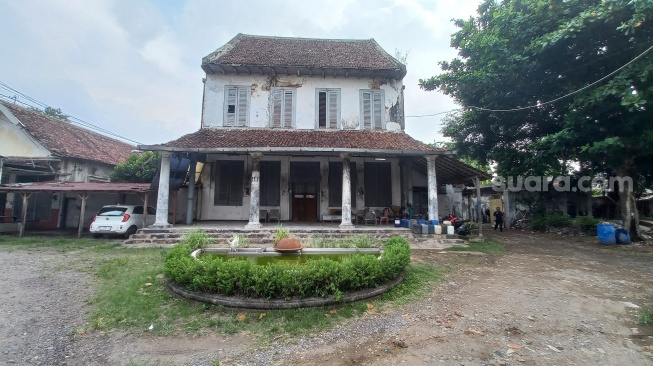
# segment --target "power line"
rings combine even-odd
[[[137,144],[141,144],[141,142],[136,141],[100,127],[73,116],[68,115],[67,117],[69,122],[83,127],[90,130],[112,137],[131,142]],[[27,95],[13,88],[1,81],[0,82],[0,88],[4,89],[17,95],[9,96],[2,94],[0,96],[15,103],[19,103],[25,106],[34,108],[34,106],[19,100],[15,97],[19,96],[29,101],[33,104],[37,105],[43,108],[54,108]]]
[[[519,107],[508,109],[492,109],[475,106],[467,106],[466,108],[474,109],[489,112],[510,112],[536,108],[546,105],[551,104],[576,94],[589,88],[607,79],[643,57],[653,49],[653,45],[625,64],[614,71],[595,81],[581,88],[557,98],[546,102],[538,103],[539,104],[523,107]],[[422,115],[406,116],[408,118],[416,118],[436,116],[441,114],[445,114],[464,109],[465,108],[457,108],[448,111]]]

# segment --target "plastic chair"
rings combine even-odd
[[[280,213],[279,209],[272,209],[269,211],[268,218],[268,222],[272,220],[277,220],[277,222],[280,222]]]
[[[263,209],[260,209],[259,212],[259,220],[264,220],[264,222],[269,222],[268,217],[268,211]]]

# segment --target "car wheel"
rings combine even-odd
[[[92,238],[97,239],[102,237],[102,234],[92,233],[91,236]]]
[[[129,237],[137,232],[137,226],[133,225],[134,226],[129,227],[125,233],[124,236],[125,239],[129,239]]]

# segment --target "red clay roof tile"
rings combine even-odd
[[[129,156],[134,146],[91,131],[73,124],[67,121],[48,116],[43,113],[8,103],[2,103],[25,127],[28,133],[54,154],[58,156],[82,159],[100,162],[113,165],[124,162]]]
[[[394,150],[425,151],[441,151],[414,139],[403,132],[347,130],[294,130],[272,129],[224,129],[204,128],[193,133],[185,135],[175,140],[159,145],[165,147],[213,149],[228,148],[324,148],[347,149]]]

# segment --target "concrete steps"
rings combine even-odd
[[[464,241],[456,236],[440,235],[423,235],[413,234],[410,230],[372,229],[364,229],[344,230],[322,229],[294,229],[290,231],[290,236],[297,239],[305,246],[311,246],[314,241],[318,241],[322,238],[328,239],[347,238],[358,236],[368,236],[376,240],[385,240],[398,235],[406,239],[412,244],[416,244],[416,247],[440,249],[453,246],[465,246]],[[211,247],[227,247],[230,239],[236,234],[241,237],[241,247],[268,247],[273,244],[275,230],[268,229],[254,230],[248,230],[237,228],[208,228],[203,230],[211,240]],[[181,241],[187,233],[194,229],[189,228],[151,229],[147,228],[140,230],[124,242],[126,247],[169,247]]]

